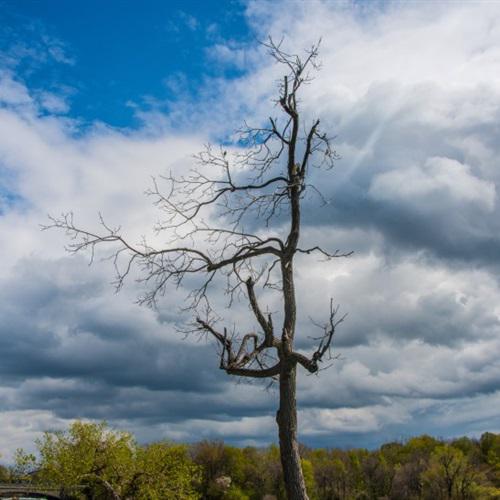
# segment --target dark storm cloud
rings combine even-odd
[[[363,98],[336,120],[334,108],[324,127],[339,131],[337,147],[342,156],[334,170],[325,175],[314,171],[312,182],[321,189],[326,199],[331,199],[331,204],[322,207],[312,195],[304,213],[307,223],[327,226],[374,228],[385,236],[388,248],[399,247],[404,253],[424,249],[443,259],[458,259],[463,262],[497,266],[500,253],[500,218],[497,205],[493,199],[499,174],[491,160],[500,154],[496,130],[500,121],[500,99],[494,87],[472,87],[468,93],[463,90],[450,90],[443,96],[439,88],[431,85],[416,87],[378,84],[368,90]],[[464,108],[488,108],[488,113],[468,116]],[[439,173],[440,163],[448,163]],[[470,150],[473,142],[478,152]]]
[[[246,416],[255,416],[273,410],[272,398],[264,398],[247,405],[243,402],[237,405],[229,398],[222,397],[225,391],[220,389],[219,393],[186,391],[181,387],[177,390],[153,390],[137,386],[119,387],[103,382],[91,382],[90,376],[79,379],[55,379],[51,378],[33,379],[18,385],[16,396],[4,405],[4,409],[17,410],[36,408],[53,411],[57,416],[64,418],[72,418],[77,407],[80,418],[104,419],[118,420],[122,419],[139,420],[153,424],[169,422],[174,423],[200,417],[200,407],[203,407],[203,418],[221,420]]]
[[[130,296],[115,295],[99,271],[89,267],[83,259],[71,257],[53,261],[33,259],[20,262],[11,278],[5,281],[0,294],[0,345],[3,355],[0,371],[4,386],[15,390],[0,397],[2,409],[8,411],[39,409],[49,411],[61,418],[74,418],[76,412],[79,418],[130,420],[156,425],[166,422],[179,422],[200,417],[200,407],[203,407],[203,417],[219,420],[255,416],[274,411],[274,402],[262,385],[250,387],[230,381],[218,368],[218,357],[214,346],[203,341],[184,340],[167,318],[176,316],[168,312],[168,303],[159,322],[156,313],[133,304]],[[243,395],[249,391],[257,391],[257,398],[248,399]],[[241,391],[241,397],[225,396],[228,391]]]
[[[212,365],[216,357],[206,343],[182,343],[172,326],[157,323],[154,314],[128,302],[129,298],[114,297],[108,284],[90,271],[82,259],[65,259],[53,262],[34,259],[20,263],[12,279],[5,282],[1,293],[0,310],[2,321],[0,328],[0,345],[4,356],[0,369],[4,379],[40,377],[88,379],[102,382],[114,387],[135,385],[157,390],[201,391],[205,392],[218,391],[222,379]],[[92,277],[89,281],[81,279],[83,272]]]

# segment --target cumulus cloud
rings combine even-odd
[[[342,157],[332,173],[311,172],[312,180],[330,202],[323,206],[315,196],[307,197],[302,238],[332,249],[355,250],[354,257],[324,263],[305,256],[297,261],[300,348],[307,352],[316,333],[309,317],[322,322],[331,296],[348,315],[335,338],[333,366],[316,376],[301,376],[299,386],[302,437],[310,443],[370,445],[424,431],[445,436],[494,430],[500,375],[499,207],[497,202],[500,107],[500,9],[494,4],[341,4],[313,1],[281,9],[270,3],[258,1],[247,3],[247,19],[257,37],[286,35],[285,42],[291,51],[299,51],[322,36],[322,69],[302,99],[306,120],[319,113],[324,127],[337,135],[336,146]],[[0,394],[3,449],[24,444],[44,428],[61,427],[73,418],[106,419],[136,432],[142,440],[168,438],[187,440],[216,436],[238,443],[264,444],[274,439],[275,392],[244,382],[236,384],[218,371],[215,348],[203,341],[183,340],[175,333],[185,289],[171,290],[154,313],[133,303],[140,290],[132,281],[118,296],[113,294],[109,261],[88,267],[85,259],[65,256],[63,234],[38,231],[47,214],[73,210],[81,224],[96,228],[98,211],[137,241],[143,234],[155,238],[150,229],[158,215],[143,194],[153,174],[186,169],[204,141],[228,136],[244,117],[257,123],[269,116],[269,100],[281,69],[271,65],[260,45],[229,42],[215,47],[213,53],[223,64],[249,65],[251,70],[233,80],[209,81],[194,103],[189,96],[172,105],[169,115],[142,113],[144,128],[117,131],[101,123],[83,130],[77,118],[71,118],[64,95],[27,88],[10,62],[0,73],[0,285],[0,344],[4,358]],[[233,323],[249,324],[244,303],[223,314]],[[52,43],[51,58],[71,64],[60,43]],[[278,310],[280,304],[266,295],[271,310]],[[216,303],[222,307],[225,299],[217,296]],[[6,441],[7,430],[17,436]]]
[[[486,212],[493,212],[495,204],[495,185],[471,174],[469,167],[451,159],[435,157],[427,159],[423,167],[412,167],[394,170],[376,175],[373,179],[368,194],[380,201],[393,202],[400,204],[409,203],[419,210],[432,212],[434,208],[441,209],[445,199],[449,198],[449,205],[456,205],[458,209],[463,209],[465,205],[470,204],[474,205]]]

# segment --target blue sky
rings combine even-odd
[[[142,287],[131,279],[118,295],[112,289],[113,269],[108,260],[88,266],[88,255],[67,255],[63,233],[39,231],[49,215],[73,210],[80,225],[98,230],[98,212],[135,242],[144,235],[161,248],[170,235],[155,235],[152,228],[160,215],[145,194],[153,177],[172,172],[182,176],[193,166],[193,156],[208,142],[222,141],[228,149],[239,147],[234,132],[244,120],[259,125],[275,114],[276,83],[283,73],[258,42],[269,35],[284,40],[285,49],[298,54],[321,37],[321,69],[300,98],[305,124],[318,117],[334,139],[341,158],[332,172],[313,171],[311,179],[332,202],[323,207],[313,195],[304,200],[303,242],[354,252],[352,257],[327,263],[304,256],[297,260],[298,346],[306,353],[312,349],[310,317],[322,322],[332,296],[348,316],[336,335],[335,352],[342,356],[318,377],[299,373],[300,439],[309,445],[371,446],[425,432],[444,437],[500,432],[500,210],[499,206],[500,40],[500,4],[489,2],[358,2],[259,0],[237,2],[125,2],[0,1],[0,351],[0,452],[7,461],[16,447],[27,446],[45,429],[63,429],[75,418],[102,420],[135,433],[141,441],[165,438],[183,441],[217,437],[239,445],[275,442],[276,392],[232,380],[220,371],[212,343],[180,338],[175,328],[188,319],[180,311],[190,287],[169,290],[154,311],[135,304]],[[229,309],[220,288],[214,287],[214,304],[226,324],[254,328],[244,302]],[[261,299],[271,311],[280,310],[279,297],[262,292]],[[284,231],[282,218],[263,231]]]
[[[138,8],[136,2],[118,1],[101,2],[93,0],[86,2],[2,1],[1,50],[13,51],[20,44],[32,46],[53,44],[61,54],[57,57],[41,62],[27,56],[19,62],[18,72],[30,87],[64,89],[70,97],[72,115],[87,121],[99,120],[118,127],[136,127],[133,104],[146,105],[153,100],[164,104],[175,98],[181,84],[183,92],[195,93],[206,77],[229,77],[238,75],[244,68],[228,68],[210,58],[210,47],[218,42],[230,40],[235,44],[254,39],[244,18],[245,4],[238,1],[216,2],[182,1],[147,1]]]

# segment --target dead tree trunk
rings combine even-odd
[[[286,492],[287,496],[290,500],[307,500],[306,487],[302,471],[297,435],[296,381],[296,364],[285,365],[280,374],[279,387],[280,385],[280,403],[276,418],[279,431],[279,437],[280,455]]]
[[[327,259],[351,255],[337,251],[327,251],[316,245],[300,247],[301,202],[307,188],[322,196],[309,178],[310,165],[331,169],[337,156],[327,135],[319,130],[319,120],[312,120],[308,128],[300,118],[297,95],[302,85],[310,81],[308,70],[316,68],[317,46],[313,46],[304,59],[287,53],[270,39],[267,46],[272,57],[286,68],[276,103],[282,114],[281,118],[269,118],[268,126],[256,128],[245,126],[229,152],[224,146],[217,152],[210,146],[196,157],[200,165],[181,178],[170,175],[160,179],[167,184],[166,195],[156,180],[150,192],[165,218],[155,227],[158,232],[165,232],[170,240],[163,249],[154,248],[144,241],[139,245],[132,244],[101,218],[99,232],[76,227],[71,213],[55,218],[49,226],[64,229],[71,238],[70,250],[74,252],[87,249],[94,255],[95,246],[112,243],[117,247],[111,254],[117,274],[117,288],[121,287],[133,268],[138,268],[141,282],[147,285],[147,291],[140,301],[154,307],[169,284],[183,285],[186,277],[196,274],[203,276],[202,284],[189,293],[196,320],[188,330],[214,337],[220,348],[220,368],[231,375],[256,378],[271,378],[279,383],[279,409],[277,413],[281,459],[287,495],[290,500],[304,500],[308,498],[299,455],[297,431],[296,382],[297,364],[311,373],[317,372],[319,363],[329,354],[335,328],[343,318],[338,319],[331,299],[329,319],[324,325],[315,351],[308,357],[294,350],[297,314],[294,279],[294,258],[297,253],[308,254],[316,253]],[[221,274],[226,280],[230,303],[241,294],[246,295],[257,328],[246,333],[217,326],[221,319],[213,313],[207,293]],[[283,324],[276,333],[270,312],[261,308],[256,290],[256,286],[271,293],[278,293],[283,306],[279,315]],[[285,213],[288,217],[288,228],[281,217],[279,224],[272,226],[272,221]],[[262,226],[255,229],[255,222],[264,220]],[[219,220],[226,222],[222,228],[217,225]],[[214,211],[220,218],[212,218]]]

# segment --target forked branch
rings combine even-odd
[[[215,338],[221,347],[220,356],[220,368],[224,370],[229,374],[248,377],[259,378],[271,377],[279,374],[280,361],[271,367],[266,366],[265,362],[259,357],[267,347],[266,340],[260,343],[258,335],[251,333],[245,335],[241,341],[237,353],[233,349],[233,340],[229,339],[225,328],[223,333],[218,331],[207,321],[197,318],[198,329],[203,332],[210,334]],[[260,368],[251,368],[254,360]],[[247,349],[250,340],[253,344],[252,349]],[[277,340],[275,347],[278,347]]]
[[[319,365],[324,359],[325,355],[327,355],[329,359],[333,359],[331,352],[331,347],[333,339],[337,326],[345,320],[346,314],[339,318],[337,318],[338,312],[338,306],[334,307],[333,302],[333,299],[330,300],[330,310],[328,322],[324,325],[320,325],[314,322],[315,326],[319,327],[323,330],[323,334],[314,340],[320,341],[313,354],[309,357],[296,352],[292,353],[295,360],[311,373],[316,373],[319,369]]]

